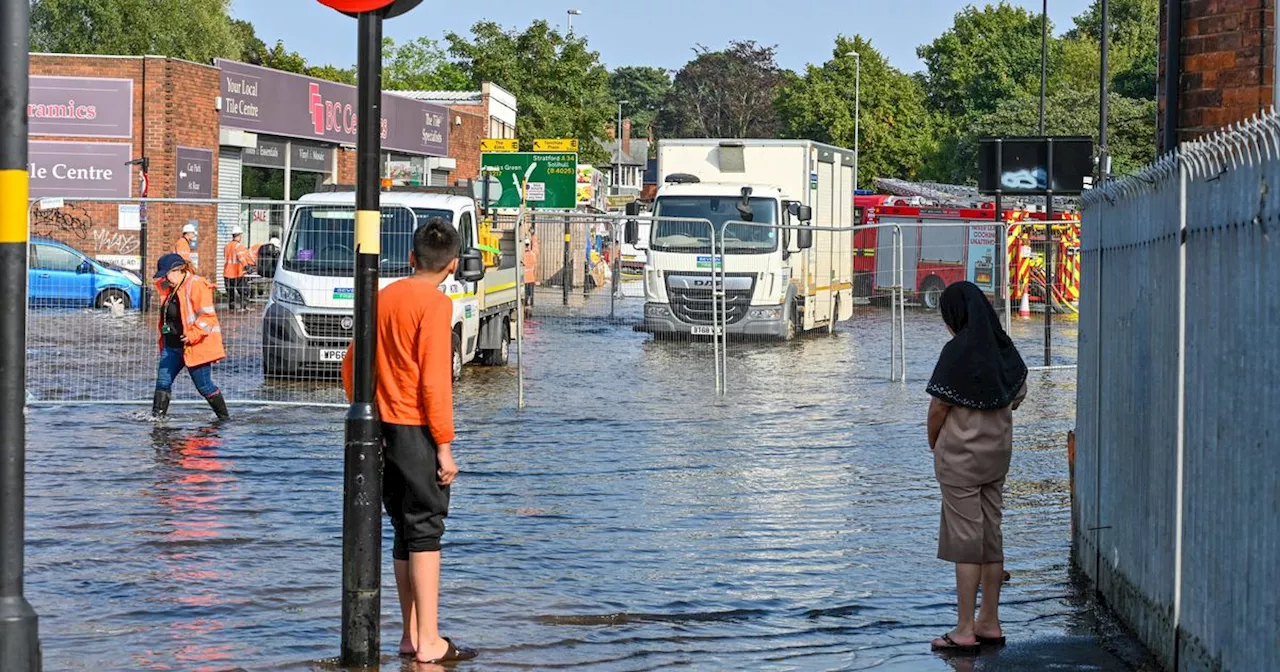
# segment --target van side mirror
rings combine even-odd
[[[813,245],[813,230],[806,228],[800,228],[796,233],[797,248],[801,250],[811,249]],[[808,206],[801,206],[804,208],[808,208]]]
[[[458,270],[455,275],[456,279],[461,282],[478,282],[485,277],[485,269],[482,252],[474,248],[469,248],[460,253]]]

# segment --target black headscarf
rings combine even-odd
[[[940,300],[940,310],[944,321],[956,335],[944,346],[927,388],[928,393],[951,405],[983,410],[999,409],[1010,405],[1026,380],[1027,368],[1013,343],[1001,326],[994,309],[980,289],[970,282],[956,282],[945,289]]]

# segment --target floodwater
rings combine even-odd
[[[444,557],[441,629],[482,656],[458,670],[571,669],[942,670],[1132,669],[1146,656],[1078,586],[1069,572],[1069,503],[1065,441],[1074,417],[1074,373],[1033,373],[1028,400],[1017,414],[1016,450],[1006,496],[1005,536],[1009,582],[1002,612],[1011,647],[979,658],[945,658],[929,652],[928,641],[955,624],[952,566],[935,559],[939,500],[924,432],[924,382],[947,333],[935,314],[907,312],[908,383],[888,383],[889,312],[867,307],[834,337],[814,336],[790,344],[735,344],[730,351],[727,397],[715,399],[710,345],[654,342],[622,321],[542,317],[526,325],[528,409],[515,411],[514,370],[470,369],[457,388],[459,480],[455,486]],[[28,420],[27,596],[38,612],[47,670],[321,670],[338,652],[340,626],[342,410],[323,408],[263,408],[241,403],[230,424],[211,426],[205,407],[183,407],[159,426],[117,407],[32,407]],[[400,636],[387,539],[384,543],[383,670],[413,669],[392,656]],[[1042,328],[1036,319],[1013,330],[1029,363],[1036,364]],[[1074,358],[1075,325],[1063,319],[1056,334],[1057,357]],[[253,366],[223,372],[252,377]]]

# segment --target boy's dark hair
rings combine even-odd
[[[452,260],[458,257],[460,251],[461,239],[455,227],[439,216],[430,218],[426,224],[418,228],[414,233],[413,248],[415,255],[417,269],[433,273],[444,270]]]

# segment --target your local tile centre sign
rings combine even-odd
[[[221,96],[221,125],[257,133],[323,141],[338,144],[355,145],[358,120],[356,87],[227,60],[219,60]],[[447,156],[451,116],[447,108],[385,93],[381,99],[381,135],[383,148],[420,155]]]

